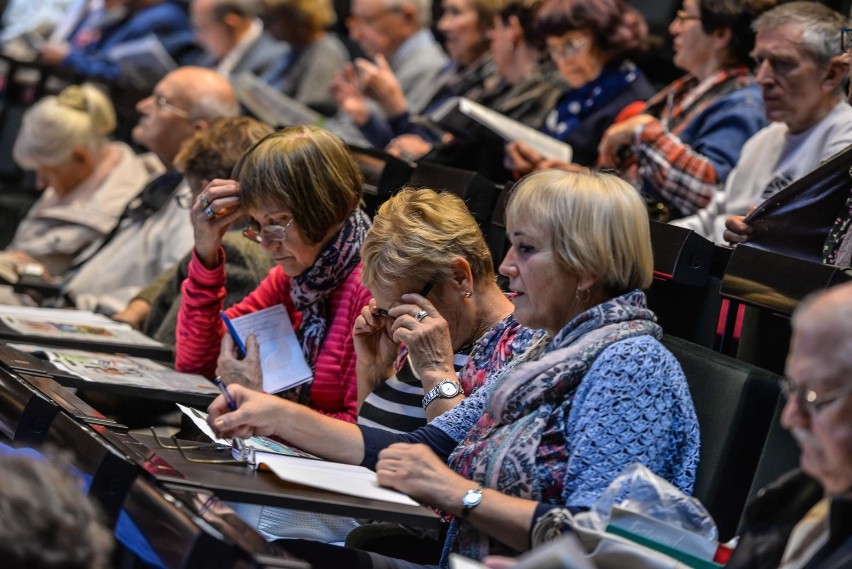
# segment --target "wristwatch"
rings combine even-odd
[[[480,484],[479,486],[466,492],[462,499],[462,503],[461,518],[467,518],[471,510],[480,504],[482,497],[482,493],[485,486]]]
[[[422,407],[425,409],[435,398],[444,398],[449,399],[458,396],[462,391],[460,384],[454,380],[444,379],[438,383],[435,387],[428,391],[424,396],[422,402]]]

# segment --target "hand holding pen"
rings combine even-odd
[[[213,379],[219,390],[225,399],[229,410],[233,412],[237,410],[237,405],[220,376],[218,376]],[[232,438],[234,446],[239,453],[240,457],[244,459],[246,456],[246,446],[242,439],[238,437]]]

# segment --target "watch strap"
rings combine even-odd
[[[449,398],[458,396],[462,391],[461,385],[457,381],[447,378],[440,381],[431,389],[425,394],[422,400],[422,406],[424,409],[433,401],[438,398]],[[453,396],[445,396],[441,390],[441,386],[445,383],[451,383],[456,386],[457,390]]]

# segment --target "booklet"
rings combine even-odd
[[[313,374],[305,359],[286,309],[281,303],[268,308],[231,319],[232,325],[244,345],[249,334],[255,334],[260,347],[261,366],[263,374],[263,390],[268,393],[275,393],[292,388],[312,380]]]
[[[84,341],[102,344],[123,344],[141,346],[162,347],[162,344],[134,329],[126,323],[121,323],[110,319],[106,316],[87,311],[53,309],[33,307],[3,306],[0,309],[0,322],[12,332],[21,336],[42,337],[53,342],[57,340]]]
[[[572,161],[573,150],[571,146],[517,121],[463,97],[452,97],[429,115],[431,121],[453,134],[462,137],[471,131],[477,123],[492,131],[507,142],[517,140],[524,143],[547,159],[555,159],[568,163]]]
[[[131,386],[162,391],[188,393],[214,397],[218,394],[218,388],[203,376],[179,372],[152,360],[145,358],[61,348],[56,348],[36,345],[10,343],[10,347],[45,358],[57,368],[87,382],[125,386]]]
[[[132,86],[140,88],[149,88],[178,66],[156,35],[150,34],[142,38],[117,45],[106,52],[106,57],[120,65],[122,70],[122,77]]]
[[[245,72],[232,77],[231,81],[238,99],[246,108],[260,120],[274,127],[280,128],[290,126],[307,124],[312,125],[322,125],[325,117],[303,104],[280,92],[250,72]]]

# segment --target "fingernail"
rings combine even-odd
[[[221,418],[219,418],[214,421],[214,424],[217,428],[222,429],[225,427],[225,421]]]

